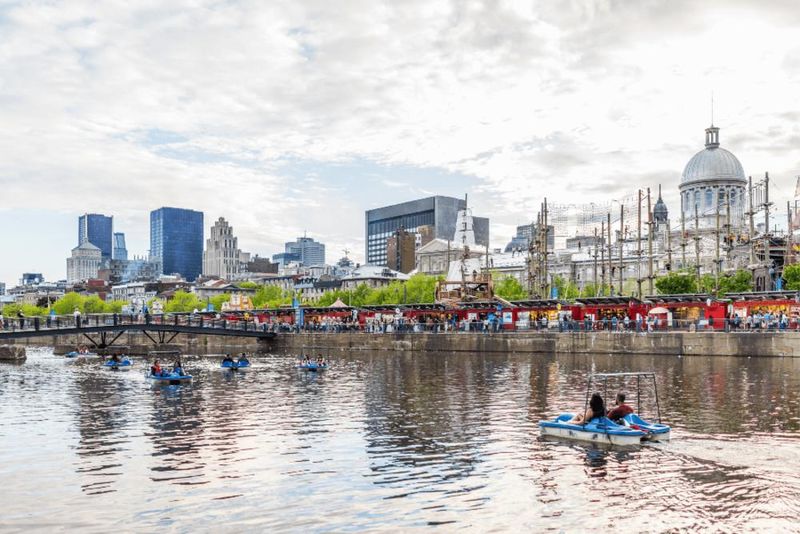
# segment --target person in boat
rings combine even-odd
[[[233,364],[233,360],[234,361],[230,354],[225,354],[225,356],[223,360],[222,361],[223,364],[228,363]]]
[[[590,399],[589,405],[584,414],[579,414],[567,423],[576,424],[585,424],[596,418],[604,417],[606,413],[604,401],[602,397],[599,393],[594,393]]]
[[[624,393],[620,392],[616,394],[615,407],[607,412],[607,417],[615,422],[620,420],[627,415],[634,413],[633,408],[625,403],[626,397]]]
[[[238,359],[238,364],[248,364],[249,362],[249,360],[246,354],[245,353],[241,353]]]
[[[177,375],[180,376],[184,376],[185,374],[184,370],[183,370],[181,361],[178,358],[173,365],[172,373]]]
[[[152,377],[153,376],[159,376],[162,374],[163,370],[158,360],[155,360],[153,364],[150,369]]]
[[[118,353],[112,354],[111,361],[118,364],[119,363],[121,363],[121,359]]]

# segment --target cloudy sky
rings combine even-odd
[[[785,206],[800,172],[800,10],[794,0],[742,2],[567,0],[539,1],[350,0],[228,1],[224,0],[0,2],[0,281],[15,284],[22,271],[41,271],[51,280],[65,277],[65,259],[77,241],[77,216],[88,211],[114,215],[115,231],[126,232],[130,254],[144,254],[149,246],[148,212],[164,205],[204,210],[207,226],[220,215],[231,221],[243,249],[265,255],[280,251],[283,242],[305,232],[327,244],[329,263],[349,247],[357,260],[363,259],[363,210],[432,194],[468,195],[477,215],[490,216],[493,245],[504,246],[516,225],[531,221],[544,195],[554,202],[608,201],[662,183],[669,208],[677,207],[677,188],[684,165],[703,145],[713,90],[722,145],[736,154],[753,177],[770,171],[775,199]]]

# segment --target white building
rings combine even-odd
[[[747,189],[748,183],[742,165],[734,154],[719,146],[719,128],[712,125],[705,130],[706,134],[705,148],[691,158],[683,171],[680,187],[682,209],[686,228],[694,228],[696,211],[700,230],[716,228],[717,214],[719,212],[724,224],[727,216],[728,203],[730,204],[731,226],[735,229],[744,228],[747,198]]]
[[[210,229],[210,238],[206,240],[206,248],[203,254],[203,275],[207,277],[217,277],[228,280],[242,272],[242,262],[250,257],[243,258],[243,254],[238,248],[238,239],[233,234],[233,229],[224,218],[220,217]]]
[[[72,256],[66,260],[67,266],[67,283],[73,283],[83,281],[97,277],[102,260],[102,253],[101,249],[86,241],[71,250]]]

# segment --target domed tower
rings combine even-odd
[[[720,147],[719,136],[719,128],[712,125],[705,130],[706,136],[705,148],[691,158],[683,171],[680,188],[682,209],[687,228],[694,228],[695,208],[699,217],[699,228],[704,229],[715,228],[717,209],[720,214],[720,224],[726,224],[728,204],[730,204],[731,224],[733,229],[743,228],[744,224],[744,209],[746,202],[746,194],[747,180],[742,166],[738,159],[729,151]]]

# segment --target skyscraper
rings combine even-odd
[[[273,261],[278,262],[282,268],[292,261],[298,262],[305,266],[324,265],[325,261],[325,245],[303,235],[303,237],[299,237],[293,242],[285,242],[285,252],[273,255]]]
[[[193,281],[200,275],[202,269],[203,255],[203,213],[198,211],[168,207],[163,207],[150,213],[150,256],[160,259],[163,273],[167,274],[180,273],[186,280]]]
[[[239,274],[242,269],[242,254],[238,247],[238,238],[233,235],[233,229],[224,218],[220,217],[211,228],[210,237],[206,241],[206,249],[203,256],[203,275],[217,277],[228,280],[234,275]]]
[[[113,233],[113,259],[118,260],[122,260],[124,261],[128,259],[127,255],[127,251],[125,239],[125,233]]]
[[[365,257],[368,264],[386,266],[388,262],[387,241],[401,227],[411,233],[416,233],[424,226],[433,226],[435,238],[451,240],[455,234],[457,214],[466,207],[466,200],[443,196],[434,196],[366,211],[365,217],[366,235],[366,244]],[[476,244],[481,247],[489,246],[489,218],[473,217]]]
[[[107,216],[100,214],[89,214],[87,213],[79,217],[78,242],[78,246],[88,241],[100,249],[103,261],[112,259],[112,247],[113,217]]]

